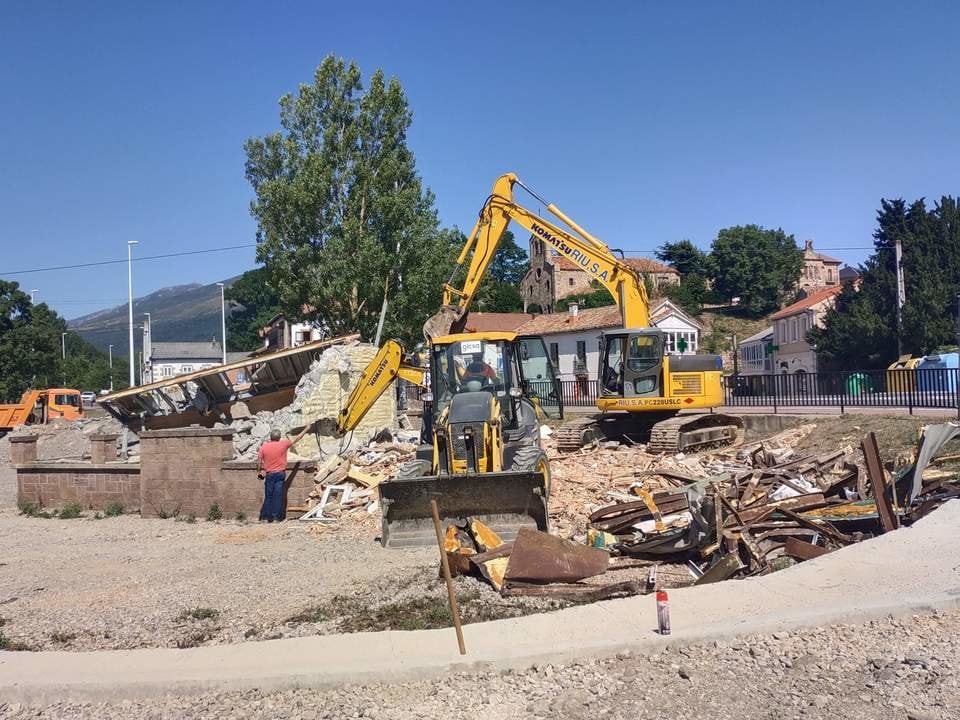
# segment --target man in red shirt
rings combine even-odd
[[[260,513],[260,520],[268,522],[280,521],[285,517],[284,496],[284,486],[286,475],[287,451],[301,439],[316,423],[307,424],[293,440],[281,439],[281,432],[275,429],[270,432],[270,441],[266,442],[260,447],[258,455],[258,477],[264,479],[264,499]]]

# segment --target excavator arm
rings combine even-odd
[[[497,179],[461,252],[450,281],[444,285],[443,309],[425,323],[424,332],[427,339],[461,330],[472,301],[493,259],[504,232],[511,221],[516,222],[549,247],[577,265],[610,292],[620,310],[624,327],[649,327],[649,301],[644,284],[635,271],[613,253],[608,246],[578,225],[553,204],[545,201],[528,188],[511,172]],[[555,222],[541,217],[514,201],[514,185],[519,185],[544,205],[551,215],[570,229],[565,229]],[[465,264],[467,268],[462,288],[453,287],[453,278]]]
[[[338,416],[336,423],[338,433],[342,435],[354,430],[376,402],[397,377],[422,386],[426,377],[426,369],[403,363],[405,352],[403,347],[397,340],[388,340],[379,350],[375,357],[368,363]]]

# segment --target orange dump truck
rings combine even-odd
[[[81,394],[78,390],[61,388],[53,388],[44,390],[29,390],[24,393],[19,404],[0,404],[0,436],[21,425],[44,424],[54,419],[75,420],[83,417]]]

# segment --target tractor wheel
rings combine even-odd
[[[546,454],[543,450],[536,446],[530,446],[521,448],[515,453],[510,470],[514,472],[538,472],[543,474],[547,498],[549,499],[551,484],[551,476],[548,459]]]

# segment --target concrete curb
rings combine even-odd
[[[195,648],[190,650],[158,649],[89,652],[0,653],[0,698],[6,702],[41,703],[69,700],[91,702],[257,688],[266,691],[298,687],[326,688],[350,684],[420,680],[452,673],[526,668],[535,663],[564,663],[572,660],[743,635],[795,629],[838,622],[859,622],[887,615],[960,607],[960,549],[954,541],[960,518],[960,502],[950,502],[911,528],[888,534],[769,576],[671,592],[674,634],[666,639],[656,634],[655,600],[650,596],[622,599],[550,613],[464,627],[468,656],[458,656],[452,630],[321,636]]]

